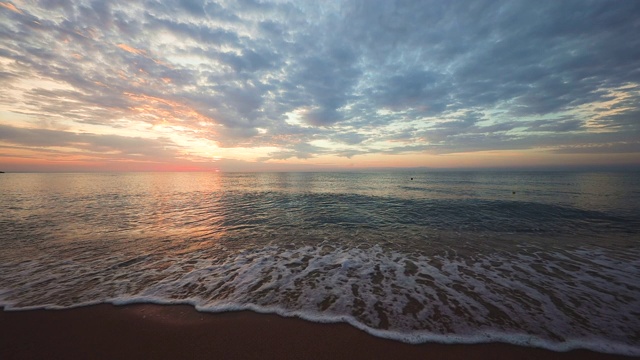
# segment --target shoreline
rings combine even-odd
[[[249,311],[215,313],[199,312],[190,305],[131,304],[119,306],[108,304],[102,304],[61,310],[36,310],[0,311],[0,359],[56,358],[133,359],[145,358],[164,359],[187,358],[194,359],[217,358],[252,359],[380,359],[391,358],[414,359],[588,359],[633,359],[634,357],[593,352],[588,350],[574,350],[563,352],[499,343],[490,343],[467,345],[455,345],[432,343],[413,345],[374,336],[345,323],[317,323],[295,318],[288,318],[273,314],[261,314]]]

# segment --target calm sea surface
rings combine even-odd
[[[65,308],[105,302],[120,304],[139,302],[194,304],[200,311],[225,311],[247,309],[321,321],[344,321],[375,335],[415,343],[428,341],[463,343],[498,341],[563,350],[578,348],[640,356],[640,173],[520,172],[397,172],[393,173],[234,173],[0,174],[0,305],[9,310],[40,308]]]

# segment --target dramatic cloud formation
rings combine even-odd
[[[479,166],[639,165],[640,152],[640,2],[620,0],[468,1],[280,1],[223,1],[195,0],[101,1],[0,1],[0,170],[264,170],[402,166],[464,167]]]

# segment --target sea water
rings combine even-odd
[[[0,174],[0,303],[6,310],[67,308],[100,303],[126,304],[139,302],[192,304],[200,311],[217,312],[247,309],[322,322],[346,322],[374,335],[412,343],[430,342],[457,343],[502,342],[561,350],[581,348],[610,353],[640,356],[640,173],[534,172],[422,172],[377,173],[117,173],[89,174]]]

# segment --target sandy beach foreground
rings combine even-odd
[[[248,311],[216,314],[202,313],[187,305],[169,306],[142,304],[124,306],[102,305],[63,310],[0,311],[0,359],[58,358],[129,359],[151,358],[158,359],[218,359],[377,359],[548,359],[625,359],[625,357],[580,350],[562,353],[503,344],[451,345],[434,344],[412,345],[374,337],[346,324],[318,324],[299,319],[253,313]]]

